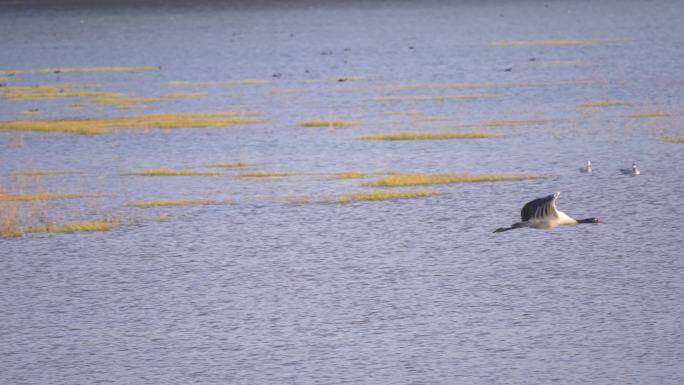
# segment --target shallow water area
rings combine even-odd
[[[462,2],[230,3],[20,4],[0,1],[0,174],[0,197],[38,197],[42,199],[0,199],[0,225],[23,228],[89,221],[111,224],[106,231],[27,234],[0,238],[0,336],[0,383],[235,384],[680,384],[683,380],[684,263],[682,259],[684,188],[684,138],[683,6],[678,2]],[[558,207],[575,218],[600,217],[605,223],[542,231],[525,229],[496,234],[492,230],[517,222],[524,202],[560,191]],[[17,131],[4,122],[32,120],[101,121],[106,119],[128,122],[99,133]],[[536,176],[530,179],[453,183],[413,187],[372,187],[380,179],[400,175]],[[225,121],[196,124],[150,122],[134,127],[140,117],[223,114]],[[622,175],[634,160],[642,175]],[[592,175],[579,171],[591,159]],[[227,122],[231,113],[247,121]],[[398,136],[404,140],[361,140]]]

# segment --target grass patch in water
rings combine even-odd
[[[431,190],[421,190],[417,191],[383,191],[361,192],[342,195],[334,198],[334,202],[343,204],[360,201],[381,201],[412,198],[425,197],[440,195],[441,191]]]
[[[16,115],[27,116],[33,116],[41,114],[41,113],[42,112],[37,109],[32,109],[28,110],[22,111],[16,113]]]
[[[375,187],[395,187],[406,186],[429,185],[441,184],[464,183],[496,182],[501,181],[513,181],[533,179],[539,179],[540,177],[536,175],[473,175],[465,173],[463,174],[399,174],[383,177],[374,182],[368,183],[364,185]]]
[[[40,193],[20,194],[10,194],[0,193],[0,201],[27,201],[50,200],[73,199],[81,198],[96,197],[100,196],[100,194],[92,193],[51,193],[44,192]]]
[[[549,122],[549,120],[539,119],[505,119],[501,120],[486,121],[472,124],[463,124],[457,126],[459,127],[494,127],[517,126],[536,125],[545,124]]]
[[[273,89],[269,92],[272,94],[293,94],[302,93],[306,91],[303,89]]]
[[[425,140],[437,140],[460,139],[479,139],[501,137],[497,134],[484,132],[417,132],[408,131],[404,132],[401,132],[385,134],[374,134],[362,136],[358,138],[362,140],[385,141]]]
[[[150,103],[159,101],[161,99],[154,97],[125,97],[121,96],[117,97],[103,97],[99,96],[94,98],[94,103],[98,105],[105,106],[111,106],[124,107]]]
[[[80,68],[51,68],[37,69],[15,70],[0,70],[0,76],[29,74],[52,73],[58,74],[59,73],[86,73],[109,72],[134,72],[157,71],[161,70],[161,67],[155,66],[156,67],[150,66],[113,66],[111,67],[102,67]]]
[[[205,97],[209,95],[208,93],[196,92],[194,93],[168,93],[161,96],[161,98],[166,99],[181,99],[194,98]]]
[[[207,199],[185,199],[181,200],[144,200],[131,202],[126,205],[132,207],[151,207],[168,206],[191,205],[215,205],[225,203],[219,201]]]
[[[663,139],[663,141],[667,143],[673,143],[680,144],[684,143],[684,137],[668,137]]]
[[[107,92],[83,89],[74,89],[51,86],[13,86],[11,87],[0,87],[0,99],[15,100],[35,100],[61,98],[68,98],[87,97],[94,98],[113,99],[125,97],[125,94],[113,92]]]
[[[339,179],[356,179],[363,178],[369,175],[365,172],[353,171],[347,171],[345,172],[340,172],[335,174],[335,177]]]
[[[471,95],[446,95],[424,96],[393,96],[375,97],[366,99],[366,101],[375,102],[407,101],[435,101],[458,100],[467,100],[482,99],[495,98],[501,96],[497,94],[473,94]]]
[[[642,113],[639,113],[626,115],[627,118],[648,118],[667,117],[671,117],[672,115],[671,113],[667,112],[646,112]]]
[[[102,134],[109,133],[116,129],[139,129],[158,128],[163,129],[186,128],[210,128],[227,127],[240,124],[266,123],[267,119],[255,118],[246,118],[237,113],[227,112],[229,113],[175,113],[144,115],[110,118],[45,120],[30,120],[0,121],[0,131],[24,131],[87,134]]]
[[[298,124],[299,127],[347,127],[356,125],[357,123],[352,121],[336,120],[313,120],[311,121],[304,121]]]
[[[85,232],[108,231],[119,223],[109,220],[104,220],[102,221],[87,221],[69,222],[61,224],[52,224],[37,226],[32,226],[21,229],[22,234],[45,233],[66,233]]]
[[[594,108],[598,107],[599,108],[617,106],[629,106],[630,104],[626,102],[622,101],[597,101],[593,102],[586,102],[582,104],[581,103],[581,107],[586,108]]]
[[[258,178],[279,177],[285,177],[295,175],[297,174],[292,173],[272,171],[254,171],[256,172],[251,172],[243,173],[239,174],[240,177],[247,178]]]
[[[59,175],[70,174],[70,172],[69,171],[57,170],[25,170],[23,171],[15,171],[11,173],[11,175],[16,176],[40,176]]]
[[[246,168],[252,166],[248,163],[244,162],[222,162],[220,163],[215,163],[207,165],[206,167],[213,168],[233,169],[238,168]]]
[[[597,39],[548,39],[544,40],[535,40],[513,41],[497,41],[492,43],[492,45],[497,46],[552,46],[575,45],[591,45],[600,43],[605,42],[605,40]]]
[[[216,172],[202,171],[183,170],[171,169],[165,169],[162,168],[158,169],[147,169],[140,171],[134,172],[127,175],[140,176],[213,176],[220,174]]]
[[[579,79],[577,80],[570,80],[535,83],[424,83],[412,85],[386,86],[381,88],[386,90],[395,91],[411,91],[427,89],[428,90],[453,89],[481,89],[504,88],[522,88],[545,87],[580,85],[604,85],[608,83],[604,80]]]

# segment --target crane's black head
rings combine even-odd
[[[599,218],[593,217],[594,218],[589,218],[578,220],[578,223],[582,224],[583,223],[589,223],[596,224],[603,223]]]

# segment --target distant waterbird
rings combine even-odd
[[[581,168],[580,167],[580,171],[585,173],[590,174],[592,173],[592,164],[590,160],[587,160],[586,165],[585,167]]]
[[[587,224],[591,223],[595,224],[602,223],[600,219],[595,217],[577,220],[557,209],[556,201],[561,193],[555,192],[552,194],[542,198],[535,199],[525,204],[521,211],[521,222],[514,223],[511,227],[501,228],[496,228],[495,233],[521,228],[548,229],[554,228],[563,225],[568,225]]]
[[[636,163],[636,161],[634,161],[633,160],[631,169],[621,169],[620,171],[624,174],[631,175],[635,176],[640,175],[640,171]]]

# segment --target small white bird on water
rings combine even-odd
[[[592,172],[592,164],[590,160],[587,160],[586,166],[584,168],[580,168],[580,171],[586,173],[591,174]]]
[[[569,216],[556,208],[556,201],[561,193],[555,192],[546,197],[535,199],[525,204],[521,211],[521,222],[514,223],[511,227],[503,228],[499,228],[494,231],[496,233],[521,228],[548,229],[554,228],[563,225],[574,225],[588,223],[602,223],[600,219],[595,217],[577,220]]]
[[[637,166],[636,161],[634,161],[633,160],[631,169],[621,169],[621,173],[631,175],[635,176],[640,175],[640,171]]]

